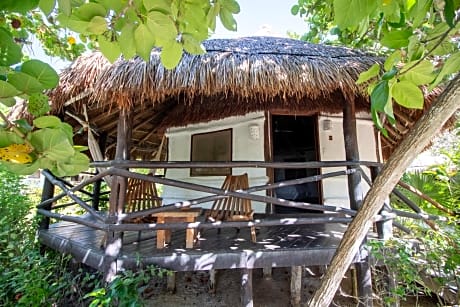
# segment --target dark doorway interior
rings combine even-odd
[[[272,121],[273,143],[273,159],[277,162],[298,162],[317,161],[317,146],[316,135],[317,121],[315,116],[272,115]],[[320,204],[320,189],[319,182],[313,182],[292,186],[279,188],[275,190],[275,197],[301,202]],[[274,174],[274,181],[276,182],[312,176],[319,174],[319,169],[275,169]],[[287,213],[312,212],[312,211],[280,206],[274,206],[275,213]]]

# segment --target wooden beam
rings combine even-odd
[[[122,234],[119,232],[109,232],[108,230],[106,237],[106,244],[104,262],[104,278],[106,282],[111,281],[117,274],[120,268],[117,262],[117,259],[121,250],[122,242]],[[123,208],[126,197],[126,187],[127,181],[126,177],[118,176],[113,176],[112,180],[110,197],[109,202],[109,214],[106,222],[110,224],[118,224],[121,222],[119,218],[123,213]],[[116,147],[115,160],[127,160],[129,159],[132,119],[130,110],[123,109],[120,110],[117,131],[117,143]]]
[[[54,197],[54,186],[49,179],[45,177],[45,178],[42,190],[41,202],[43,202]],[[39,225],[39,229],[49,229],[50,219],[49,217],[42,217],[42,218]],[[45,210],[50,211],[52,206],[52,202],[48,202],[43,208]]]
[[[290,290],[290,302],[292,307],[300,307],[301,300],[302,278],[302,266],[292,266],[291,269]]]
[[[386,240],[390,239],[393,235],[392,226],[392,219],[376,222],[376,226],[377,230],[378,238],[382,240]],[[382,204],[382,208],[379,213],[380,214],[384,214],[389,213],[388,210],[389,209],[391,210],[389,198],[386,198],[384,204]],[[378,167],[371,167],[370,169],[371,173],[371,178],[373,182],[380,172],[380,168]]]
[[[150,169],[155,168],[174,168],[178,169],[183,168],[203,168],[207,167],[218,168],[280,168],[294,169],[311,168],[315,169],[331,167],[357,166],[361,165],[368,166],[381,166],[383,163],[372,161],[321,161],[299,162],[274,162],[252,161],[213,162],[200,162],[178,161],[151,161],[129,160],[111,160],[109,161],[99,161],[91,162],[89,166],[94,167],[107,168],[111,167],[128,168],[145,168]]]
[[[252,273],[252,269],[244,268],[241,271],[241,306],[246,307],[253,307],[254,303],[253,302],[253,289],[252,284],[253,280]]]

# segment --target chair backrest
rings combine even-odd
[[[126,198],[126,204],[125,211],[126,213],[139,211],[161,206],[162,204],[162,199],[158,195],[155,183],[153,182],[132,178],[128,178],[128,184]]]
[[[227,220],[237,216],[252,219],[252,213],[253,213],[250,199],[244,199],[231,196],[227,196],[229,197],[222,198],[215,201],[211,209],[208,213],[207,216],[215,220]],[[247,173],[240,175],[227,175],[225,179],[221,188],[226,191],[244,190],[249,188],[248,177]]]

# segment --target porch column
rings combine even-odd
[[[116,147],[115,160],[129,160],[132,120],[131,115],[131,110],[121,109],[119,116],[117,130],[117,143]],[[109,201],[109,210],[106,222],[108,224],[119,224],[119,216],[123,211],[123,207],[125,202],[126,192],[126,178],[118,176],[112,176],[111,189]],[[105,250],[104,268],[105,272],[105,281],[109,281],[113,279],[119,270],[117,260],[119,254],[122,246],[122,234],[119,232],[108,232]]]
[[[356,121],[356,110],[354,101],[348,101],[344,103],[343,116],[343,129],[345,149],[346,161],[360,162],[358,143]],[[359,306],[372,306],[372,281],[371,274],[367,252],[361,247],[359,253],[360,262],[355,264],[357,277],[359,300]],[[359,172],[356,172],[348,175],[348,189],[350,204],[350,208],[357,210],[362,205],[363,199],[363,192],[361,188],[361,176]],[[355,168],[352,166],[347,167],[350,169]],[[362,243],[364,244],[366,240]]]

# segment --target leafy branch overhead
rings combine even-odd
[[[209,37],[210,33],[215,30],[217,17],[228,30],[236,30],[236,23],[233,15],[238,13],[240,9],[236,0],[31,0],[2,0],[0,4],[0,102],[3,106],[0,110],[0,152],[0,163],[5,165],[12,171],[19,174],[30,174],[39,169],[50,169],[55,175],[62,176],[75,175],[88,168],[89,160],[82,152],[86,149],[73,146],[73,132],[72,127],[53,116],[45,116],[50,109],[49,100],[44,91],[54,88],[58,84],[59,76],[52,67],[41,61],[28,58],[23,52],[23,46],[28,44],[34,36],[39,39],[46,52],[50,55],[73,59],[86,49],[97,47],[111,62],[122,56],[127,59],[138,55],[148,62],[152,48],[161,48],[161,61],[165,68],[172,69],[178,64],[184,51],[193,54],[200,54],[206,51],[200,43]],[[1,111],[15,105],[18,98],[27,101],[28,112],[36,118],[31,126],[24,118],[11,123]]]
[[[360,76],[357,84],[367,84],[371,100],[371,112],[375,123],[384,134],[383,120],[387,120],[390,124],[396,124],[393,112],[393,102],[407,108],[422,109],[424,102],[424,89],[431,90],[460,70],[460,53],[459,49],[460,25],[460,0],[435,1],[427,0],[385,0],[381,1],[365,0],[330,0],[326,1],[300,0],[291,9],[292,14],[301,16],[308,24],[308,31],[301,38],[307,41],[338,44],[367,49],[386,56],[386,61],[380,65],[376,64]]]

